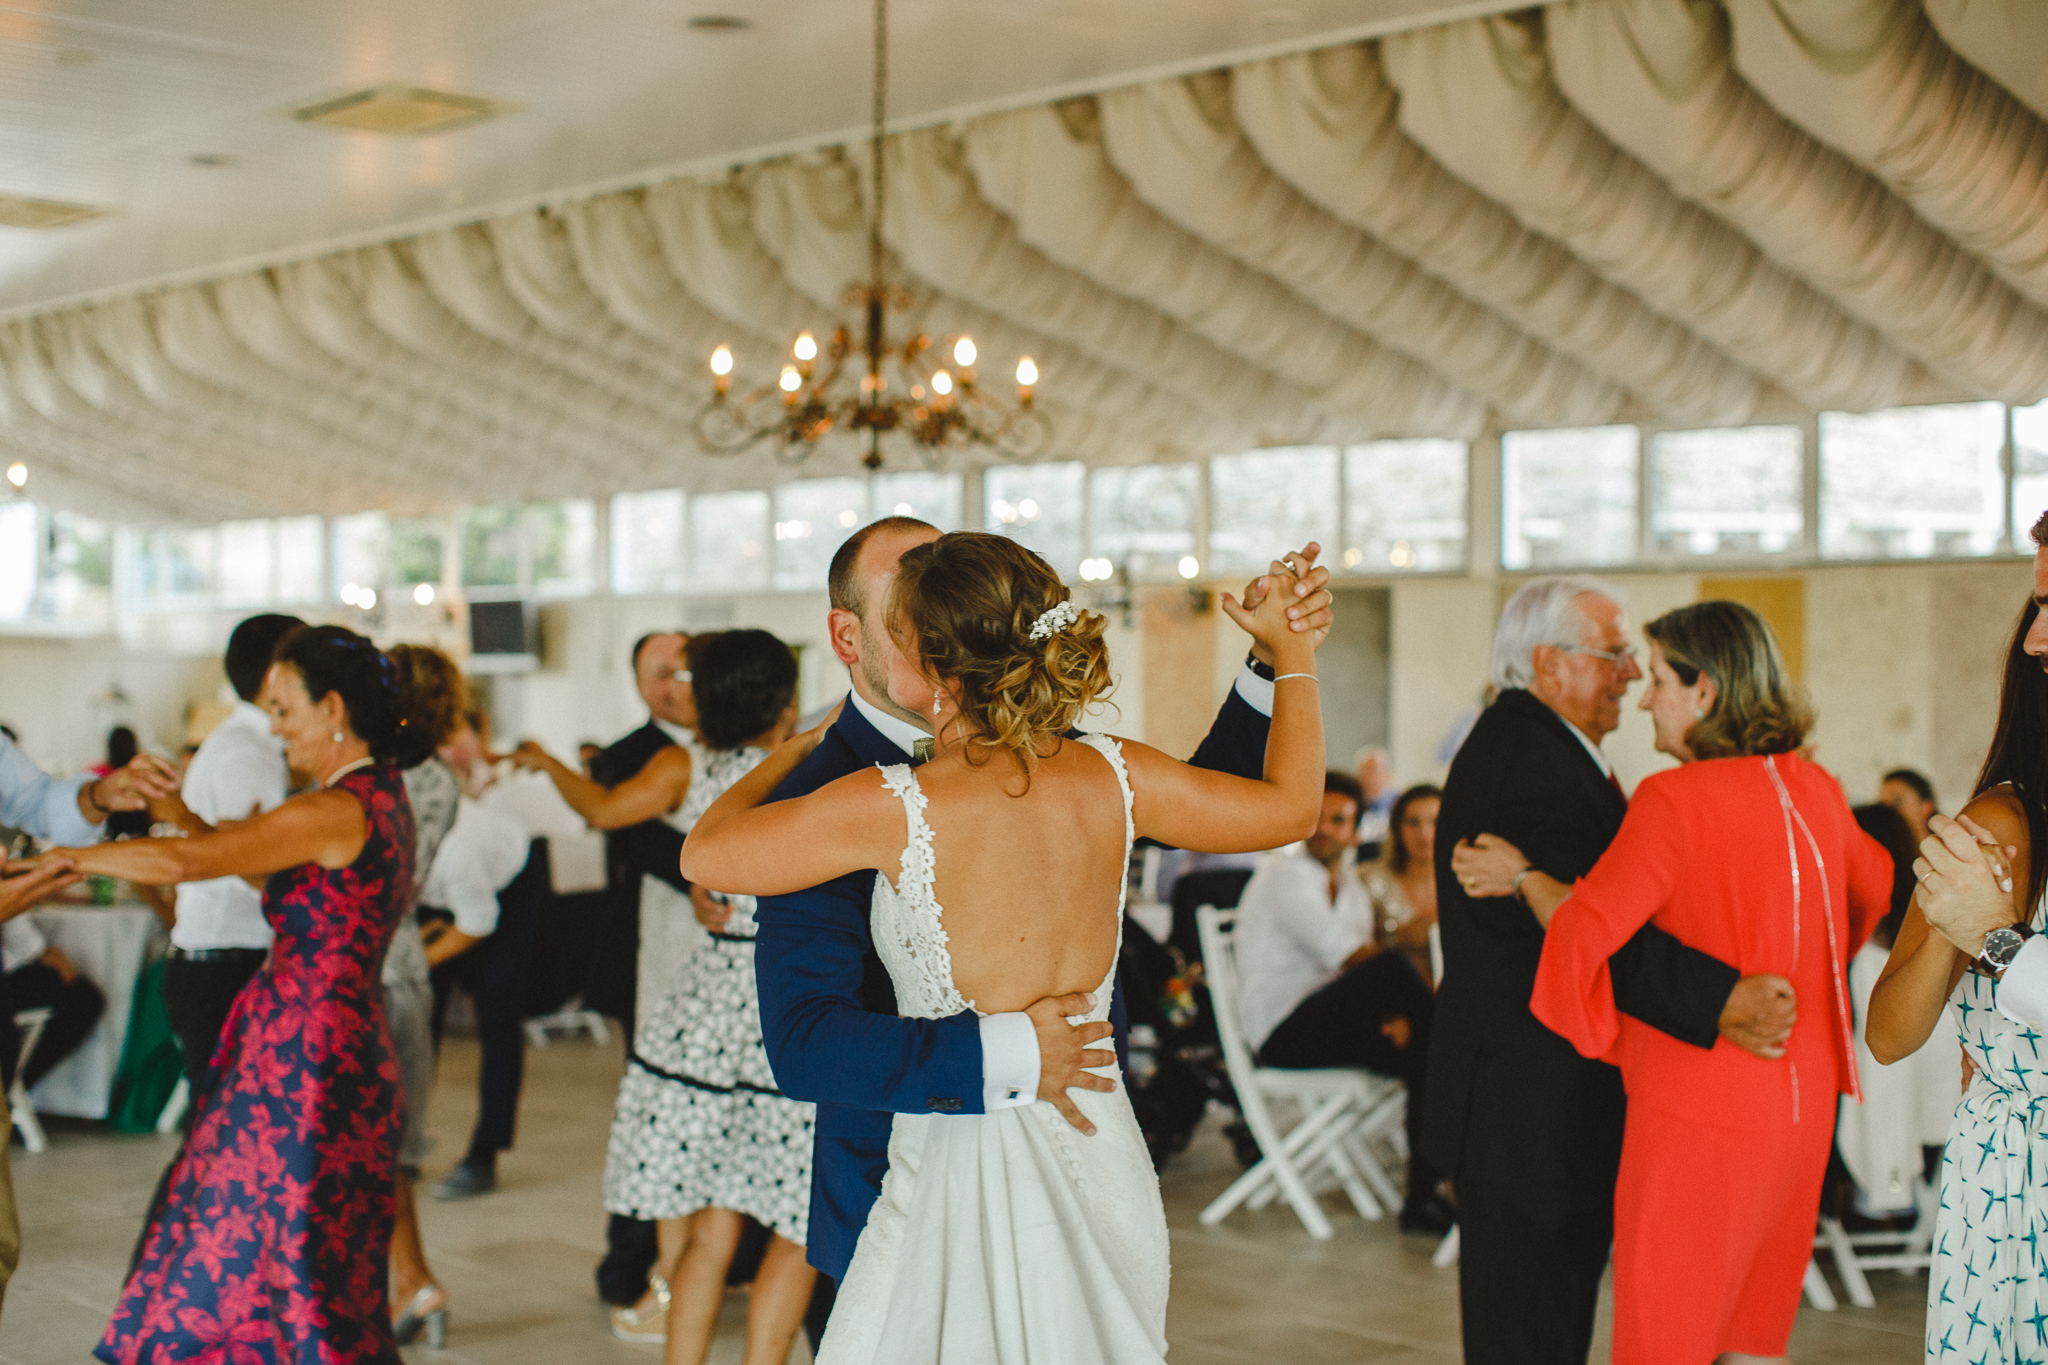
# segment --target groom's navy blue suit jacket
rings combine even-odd
[[[760,898],[757,907],[756,971],[764,1041],[778,1086],[786,1095],[818,1105],[807,1253],[810,1263],[833,1278],[843,1278],[884,1176],[893,1113],[983,1113],[983,1062],[978,1017],[970,1010],[940,1021],[898,1017],[891,983],[873,948],[869,918],[875,873],[870,869],[791,895]],[[810,756],[778,787],[774,800],[804,795],[860,768],[904,762],[904,755],[850,704]],[[1212,729],[1190,762],[1196,766],[1253,777],[1261,776],[1269,722],[1232,689]],[[1124,1003],[1119,997],[1111,1008],[1120,1052],[1124,1044]]]

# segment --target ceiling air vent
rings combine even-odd
[[[93,206],[34,198],[0,195],[0,227],[41,229],[67,226],[105,215],[112,210]]]
[[[400,85],[380,85],[290,111],[294,119],[348,129],[381,133],[414,135],[444,131],[477,122],[511,110],[517,106],[475,97]]]

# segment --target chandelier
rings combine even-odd
[[[735,455],[768,440],[776,441],[778,458],[793,464],[805,460],[830,433],[843,430],[865,440],[864,467],[874,471],[884,464],[880,442],[891,432],[904,433],[927,464],[936,464],[947,451],[979,445],[1025,459],[1043,452],[1051,432],[1033,402],[1039,371],[1030,355],[1017,360],[1015,400],[1009,403],[977,382],[978,347],[964,333],[939,340],[919,332],[897,345],[888,341],[886,314],[910,307],[909,291],[886,280],[882,228],[887,186],[883,141],[886,115],[887,0],[875,0],[874,79],[867,224],[868,278],[848,289],[844,302],[863,317],[858,332],[843,324],[798,333],[776,383],[735,397],[730,390],[735,360],[731,346],[721,344],[710,355],[714,396],[695,418],[696,441],[707,454]],[[849,369],[858,373],[857,390],[848,380]]]

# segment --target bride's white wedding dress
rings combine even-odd
[[[1123,1365],[1164,1360],[1169,1244],[1156,1175],[1116,1066],[1096,1070],[1118,1083],[1114,1092],[1069,1092],[1097,1132],[1085,1137],[1044,1100],[983,1115],[898,1114],[894,1117],[888,1170],[837,1297],[818,1365],[1025,1365]],[[905,804],[909,835],[897,881],[877,877],[872,918],[875,946],[892,979],[901,1016],[945,1019],[975,1006],[959,993],[933,884],[935,860],[923,793],[910,766],[884,767],[884,780]],[[1123,793],[1127,856],[1132,836],[1131,791],[1120,748],[1104,735],[1081,737],[1107,759]],[[1115,971],[1113,963],[1089,1013],[1074,1023],[1107,1019]]]

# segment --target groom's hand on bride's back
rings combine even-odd
[[[1104,1020],[1075,1025],[1068,1023],[1069,1016],[1084,1014],[1092,1008],[1092,995],[1083,992],[1038,1000],[1024,1010],[1036,1029],[1040,1061],[1038,1097],[1055,1105],[1068,1122],[1090,1137],[1096,1130],[1077,1107],[1067,1091],[1077,1088],[1111,1093],[1115,1088],[1114,1080],[1090,1073],[1086,1068],[1112,1066],[1118,1062],[1114,1051],[1090,1047],[1111,1037],[1114,1028]]]

